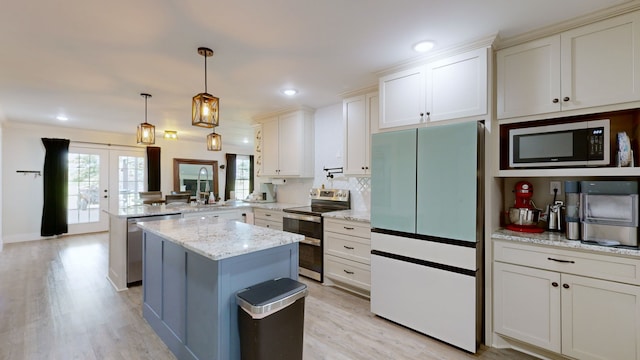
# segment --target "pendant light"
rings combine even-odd
[[[145,122],[138,125],[137,130],[137,144],[151,145],[155,144],[155,126],[147,122],[147,99],[152,95],[144,93],[139,94],[145,98]]]
[[[214,53],[211,49],[203,47],[199,47],[197,52],[205,58],[205,91],[194,96],[192,102],[192,125],[208,128],[213,128],[219,125],[219,99],[207,93],[207,57],[211,57]]]
[[[221,151],[222,147],[222,141],[221,136],[220,134],[216,134],[215,131],[210,134],[207,135],[207,150],[212,151]]]

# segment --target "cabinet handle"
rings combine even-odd
[[[562,288],[569,289],[570,288],[569,284],[566,284],[566,283],[562,285],[564,287]]]
[[[551,101],[554,103],[558,103],[559,101],[559,99],[557,98],[555,98]]]
[[[354,248],[355,247],[351,247],[349,246],[343,245],[344,248],[349,250],[353,250]]]
[[[263,215],[267,216],[265,217],[269,217],[272,215],[267,213]]]
[[[352,227],[343,226],[344,229],[347,230],[354,230],[354,228]]]
[[[554,261],[562,263],[575,263],[575,261],[569,260],[565,260],[557,259],[549,257],[548,256],[548,260]]]
[[[569,97],[565,97],[564,96],[563,101],[567,102],[571,99]]]
[[[343,268],[343,271],[347,274],[352,275],[355,273],[352,271],[344,270]]]
[[[558,287],[558,283],[556,282],[552,282],[552,286],[554,287]]]

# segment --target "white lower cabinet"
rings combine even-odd
[[[367,297],[369,296],[371,287],[370,266],[371,236],[369,223],[326,218],[324,224],[324,284],[329,285],[334,285]]]
[[[632,258],[621,261],[614,256],[580,253],[562,250],[556,252],[549,248],[495,242],[496,258],[494,265],[494,329],[496,333],[548,350],[578,359],[640,359],[640,288],[633,279],[630,284],[607,280],[613,276],[622,276],[636,279],[638,266]],[[520,265],[518,259],[525,259],[525,266]]]
[[[254,225],[268,228],[276,230],[283,230],[283,215],[282,211],[278,210],[262,209],[258,208],[254,208]]]

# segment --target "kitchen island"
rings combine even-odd
[[[281,277],[298,278],[298,243],[304,236],[255,226],[234,221],[199,218],[172,219],[138,224],[144,230],[143,255],[143,316],[178,359],[240,359],[240,346],[235,295],[237,291],[264,281]]]

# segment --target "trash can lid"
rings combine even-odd
[[[289,278],[280,278],[269,280],[252,286],[239,291],[236,295],[238,305],[255,319],[262,318],[272,313],[280,310],[293,303],[297,300],[307,295],[307,286],[304,284]]]

